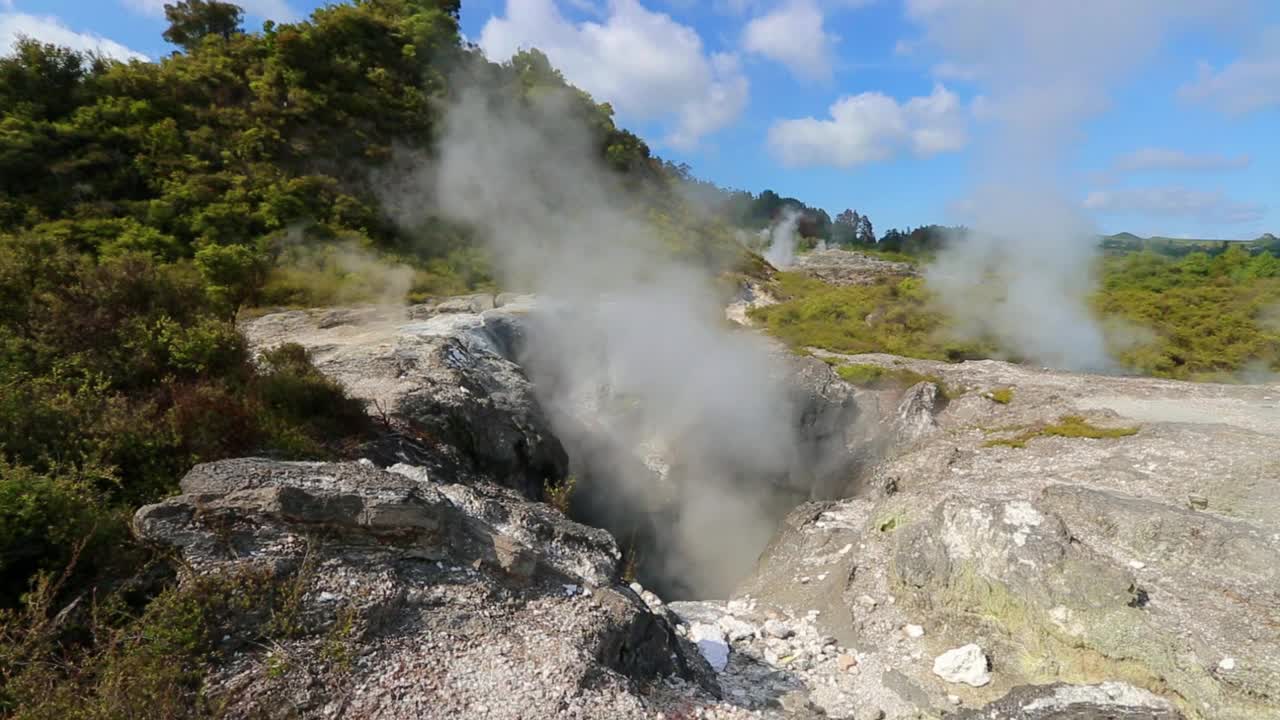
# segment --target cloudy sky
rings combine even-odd
[[[1103,230],[1201,237],[1249,237],[1280,230],[1280,4],[1271,0],[647,0],[463,0],[463,32],[496,61],[523,47],[540,47],[576,85],[613,104],[623,125],[639,132],[665,158],[689,163],[702,178],[755,191],[770,188],[836,212],[850,206],[870,214],[879,229],[966,220],[967,199],[978,185],[1032,177],[1068,197]],[[174,50],[162,41],[164,0],[0,0],[0,53],[17,33],[122,57],[156,58]],[[322,0],[242,0],[254,28],[265,18],[287,21],[303,18]]]

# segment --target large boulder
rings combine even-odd
[[[342,383],[354,396],[364,399],[387,431],[362,454],[384,465],[403,462],[422,465],[449,478],[465,477],[484,478],[518,490],[530,498],[539,499],[548,483],[557,484],[567,475],[568,457],[534,395],[530,382],[516,361],[522,342],[522,317],[528,306],[512,301],[495,310],[492,296],[470,296],[433,305],[412,307],[406,312],[381,309],[307,310],[270,314],[246,323],[243,329],[253,348],[259,352],[289,342],[306,347],[318,369]]]
[[[618,582],[619,549],[607,533],[573,523],[548,506],[527,502],[510,490],[492,485],[437,485],[423,479],[420,469],[403,466],[387,472],[364,463],[294,463],[246,458],[196,466],[182,481],[182,495],[137,511],[133,526],[144,540],[174,549],[182,559],[185,583],[215,577],[261,577],[289,598],[271,622],[291,628],[263,643],[247,621],[263,610],[252,597],[241,598],[244,626],[228,626],[219,646],[228,654],[216,665],[204,690],[229,718],[272,717],[486,718],[633,717],[643,715],[642,689],[665,677],[692,676],[687,656],[666,617],[652,612],[636,593]]]

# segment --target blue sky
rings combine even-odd
[[[977,186],[1035,184],[1069,204],[1106,232],[1237,238],[1280,231],[1280,4],[1269,0],[970,0],[463,0],[463,31],[496,60],[521,47],[542,47],[573,82],[614,105],[621,123],[639,133],[665,158],[689,163],[698,175],[724,185],[759,191],[767,187],[837,213],[848,206],[869,214],[879,229],[972,220],[967,199]],[[159,57],[173,50],[163,42],[163,0],[0,0],[0,51],[16,32],[124,56]],[[316,0],[243,0],[253,28],[265,17],[298,20],[323,3]]]

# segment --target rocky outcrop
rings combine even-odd
[[[835,249],[828,249],[799,254],[796,260],[795,270],[833,285],[870,285],[881,281],[886,277],[907,277],[919,275],[912,264],[885,260],[864,253]]]
[[[909,388],[900,400],[896,410],[892,425],[893,442],[902,445],[908,445],[918,441],[934,432],[937,428],[935,416],[945,404],[945,398],[936,384],[931,382],[921,382]]]
[[[528,306],[513,298],[505,298],[503,307],[495,311],[493,296],[471,296],[410,308],[404,313],[373,309],[299,311],[271,314],[247,323],[243,329],[253,348],[260,351],[285,343],[297,343],[308,349],[318,369],[342,383],[352,394],[367,401],[373,414],[384,422],[390,432],[361,453],[383,465],[402,461],[421,465],[450,479],[465,476],[489,479],[537,500],[548,483],[557,484],[567,473],[568,457],[536,399],[527,376],[515,361],[523,341],[521,319]]]
[[[870,363],[939,379],[902,391],[854,389],[818,359],[789,357],[786,363],[800,456],[783,476],[773,468],[762,481],[796,503],[750,574],[726,600],[665,604],[650,591],[618,584],[619,552],[613,538],[525,500],[565,473],[567,459],[552,422],[586,475],[600,466],[631,478],[629,499],[607,498],[618,526],[660,533],[680,495],[668,486],[683,471],[664,448],[600,429],[625,417],[626,399],[606,397],[568,421],[545,417],[519,364],[529,328],[520,299],[478,297],[438,303],[394,319],[359,311],[278,314],[249,325],[255,347],[298,341],[333,375],[389,417],[389,431],[366,451],[377,467],[247,461],[200,466],[183,482],[183,496],[139,512],[136,525],[143,537],[177,548],[195,576],[234,572],[252,566],[296,578],[308,631],[283,643],[299,670],[280,672],[278,656],[231,632],[228,641],[240,648],[211,685],[240,717],[266,715],[265,699],[287,698],[301,716],[665,717],[906,719],[919,717],[1168,720],[1235,720],[1280,715],[1280,387],[1217,386],[1051,372],[991,361],[950,365],[883,356],[823,357],[830,362]],[[336,675],[314,653],[331,642],[334,627],[343,627],[358,660]]]
[[[790,475],[790,484],[810,499],[828,499],[850,495],[859,469],[858,462],[866,458],[858,452],[870,442],[862,425],[864,396],[854,387],[840,379],[829,365],[813,357],[789,357],[785,366],[791,371],[787,385],[799,414],[795,430],[799,464]]]
[[[147,541],[174,549],[182,557],[187,579],[265,573],[288,591],[291,632],[262,645],[256,636],[229,628],[221,646],[236,650],[214,673],[205,691],[225,704],[228,718],[299,717],[459,718],[639,717],[645,713],[637,687],[692,674],[672,626],[616,578],[620,554],[609,534],[573,523],[546,505],[529,503],[508,489],[492,486],[437,485],[423,479],[419,470],[404,466],[385,471],[364,463],[295,463],[246,458],[197,466],[181,482],[183,494],[137,511],[135,531]]]
[[[795,509],[734,598],[751,597],[763,610],[801,616],[815,610],[817,631],[848,645],[859,669],[837,676],[841,693],[861,701],[843,704],[821,689],[821,678],[802,679],[807,697],[834,716],[856,716],[851,706],[873,705],[888,718],[914,718],[920,712],[963,717],[1240,719],[1280,715],[1280,508],[1273,502],[1280,492],[1280,387],[1206,385],[1052,372],[989,361],[947,365],[876,355],[846,359],[940,376],[954,395],[947,404],[921,402],[921,385],[890,401],[882,425],[899,430],[860,497]],[[973,644],[988,658],[990,682],[976,687],[947,681],[932,671],[944,652]],[[987,391],[1011,387],[1010,403],[995,402]],[[915,436],[902,428],[931,426],[930,432]],[[903,424],[904,408],[919,421]]]

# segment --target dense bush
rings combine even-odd
[[[1238,245],[1213,257],[1197,251],[1177,260],[1147,252],[1106,259],[1103,285],[1093,302],[1101,315],[1123,319],[1132,329],[1114,351],[1127,367],[1149,374],[1175,378],[1205,380],[1234,380],[1266,377],[1280,371],[1280,261],[1268,252],[1251,255]]]
[[[783,302],[754,309],[751,315],[771,333],[794,347],[816,347],[847,354],[880,352],[919,358],[951,360],[988,356],[995,351],[993,347],[954,338],[948,334],[945,313],[934,307],[931,295],[920,278],[890,278],[873,285],[833,286],[797,273],[778,273],[776,290]]]

